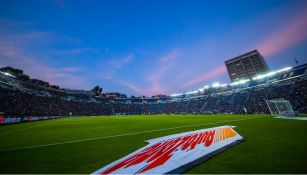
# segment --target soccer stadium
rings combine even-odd
[[[169,2],[157,1],[148,1],[150,5],[135,1],[113,1],[61,1],[29,1],[25,2],[9,1],[0,1],[0,6],[4,7],[0,15],[0,127],[0,174],[307,174],[307,65],[306,54],[307,46],[305,1],[277,1],[258,1],[259,5],[254,6],[249,3],[234,1],[236,5],[231,5],[226,1],[218,3],[207,1],[173,1]],[[201,45],[201,50],[205,50],[208,54],[194,47],[186,46],[176,38],[179,34],[165,26],[162,30],[174,39],[159,49],[161,42],[147,36],[136,37],[131,29],[140,30],[123,21],[118,23],[127,25],[127,33],[135,42],[123,37],[118,43],[117,38],[122,36],[114,22],[119,18],[134,21],[153,35],[162,36],[160,28],[149,30],[145,24],[157,23],[150,18],[162,20],[156,25],[163,25],[164,18],[183,20],[185,25],[190,24],[185,34],[196,42],[199,37],[194,35],[201,23],[195,24],[197,20],[204,18],[206,6],[219,6],[228,12],[232,8],[240,14],[228,18],[234,22],[243,20],[242,15],[250,16],[244,9],[252,8],[257,13],[263,14],[268,9],[276,14],[287,15],[280,24],[290,28],[276,29],[273,38],[257,32],[233,33],[237,37],[243,35],[247,37],[256,34],[258,38],[264,36],[272,39],[264,44],[248,47],[232,46],[224,49],[222,45],[230,43],[219,38],[214,38],[209,45]],[[51,34],[47,29],[76,34],[78,30],[87,31],[88,27],[75,28],[70,31],[69,26],[88,24],[91,15],[103,17],[107,15],[110,20],[105,20],[111,30],[94,23],[89,33],[76,39],[69,38],[63,34]],[[174,44],[182,47],[147,62],[145,58],[138,59],[139,55],[156,57],[157,51],[163,52],[164,48]],[[81,37],[92,38],[101,45],[108,43],[110,48],[101,50],[87,47]],[[274,23],[275,15],[270,15],[265,18],[252,16],[253,21]],[[110,56],[112,52],[136,52],[120,59]],[[110,32],[112,42],[108,40],[109,33],[93,36],[95,27]],[[174,17],[162,7],[170,7],[172,4],[178,16]],[[151,16],[152,12],[160,9],[165,16]],[[140,12],[133,12],[136,4],[145,9]],[[55,19],[49,16],[57,12],[63,19]],[[28,4],[39,7],[44,10],[34,11]],[[44,28],[55,21],[58,27]],[[222,24],[232,26],[226,22],[209,24],[213,26]],[[124,10],[115,15],[113,10],[118,8]],[[179,37],[190,45],[190,39]],[[227,34],[220,34],[220,38],[229,36],[231,31]],[[220,45],[218,53],[214,48],[216,44]],[[137,53],[132,45],[143,51]],[[210,19],[215,20],[221,19],[210,15]],[[275,30],[274,26],[267,25],[270,30]],[[139,46],[138,40],[142,41],[143,45]],[[219,31],[206,31],[213,34]],[[194,23],[186,22],[192,18]],[[198,69],[203,73],[200,77]],[[192,51],[187,54],[184,50]],[[18,11],[21,7],[25,11]]]

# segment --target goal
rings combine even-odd
[[[266,100],[266,102],[272,115],[289,116],[295,116],[295,113],[290,102],[290,101],[282,99],[277,99],[273,100]]]

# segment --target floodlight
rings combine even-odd
[[[211,85],[213,86],[211,87],[216,88],[220,86],[220,83],[216,82]]]
[[[183,94],[172,94],[169,96],[174,97],[176,97],[181,95]]]
[[[14,77],[16,76],[10,75],[12,74],[5,72],[1,72],[0,70],[0,74],[1,73],[7,76]]]
[[[186,92],[186,94],[195,94],[199,92],[197,91],[189,91],[191,92]]]
[[[291,67],[285,67],[287,68],[280,69],[276,71],[274,71],[264,74],[258,75],[252,78],[253,80],[257,80],[265,78],[270,77],[278,73],[279,73],[290,70],[293,68]]]
[[[240,80],[229,84],[232,86],[243,84],[244,84],[250,81],[250,79],[244,79]]]
[[[220,87],[226,87],[227,85],[228,84],[224,84],[220,85]]]
[[[286,67],[284,68],[279,70],[280,72],[287,71],[292,69],[292,67]]]

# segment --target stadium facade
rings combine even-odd
[[[251,78],[257,75],[265,73],[269,71],[269,69],[263,57],[258,50],[253,50],[251,51],[233,58],[224,62],[227,69],[231,81],[238,81],[238,80]]]

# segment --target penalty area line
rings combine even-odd
[[[199,124],[193,125],[182,126],[174,127],[159,129],[145,131],[137,132],[122,134],[106,136],[89,138],[85,139],[81,139],[68,141],[54,143],[37,145],[31,146],[20,147],[5,149],[1,149],[0,152],[6,152],[10,151],[23,150],[28,149],[45,147],[66,144],[82,142],[96,140],[112,138],[127,136],[143,134],[148,133],[163,131],[176,129],[192,127],[199,126],[204,126],[208,125],[224,123],[231,122],[242,121],[246,120],[264,118],[268,116],[264,116],[262,117],[253,117],[240,119],[223,121],[208,123]]]

